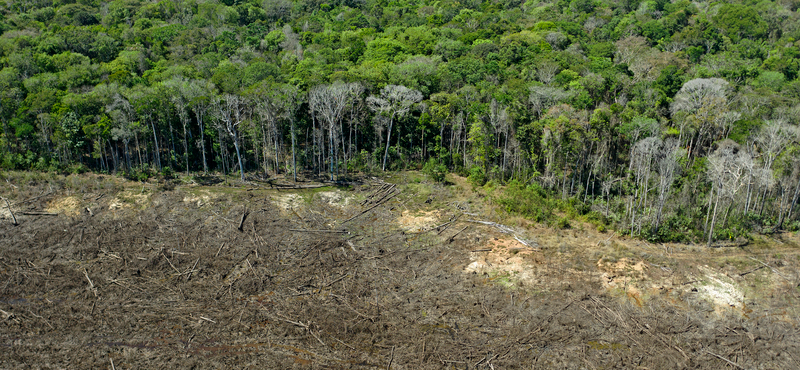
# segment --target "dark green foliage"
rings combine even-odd
[[[444,182],[447,171],[447,167],[433,158],[430,158],[423,167],[422,171],[427,175],[434,181],[438,183]]]
[[[722,219],[711,238],[727,238],[781,224],[795,228],[800,210],[787,211],[797,185],[796,138],[783,143],[785,150],[767,164],[766,143],[755,141],[755,135],[772,121],[795,116],[800,96],[797,4],[776,1],[700,4],[685,0],[603,2],[598,0],[422,2],[289,0],[199,2],[81,1],[14,3],[0,13],[0,161],[4,168],[121,173],[138,180],[195,171],[239,172],[239,155],[245,172],[282,175],[296,164],[299,173],[347,177],[354,171],[376,171],[388,146],[388,169],[421,169],[439,183],[450,170],[468,177],[475,186],[514,184],[500,201],[508,210],[559,227],[578,227],[577,219],[659,241],[702,240],[707,234],[705,221],[714,202],[708,159],[725,139],[733,140],[752,154],[753,168],[770,168],[722,201]],[[658,205],[657,182],[663,170],[636,161],[634,146],[645,140],[679,140],[681,163],[661,209]],[[311,88],[338,82],[358,83],[333,121],[311,111],[308,96]],[[394,120],[372,100],[388,85],[400,85],[420,92],[422,101]],[[684,87],[700,80],[724,79],[728,85],[691,106]],[[215,103],[229,93],[244,101],[235,127],[227,127],[225,107]],[[295,87],[299,90],[272,101],[254,92],[263,84]],[[747,202],[757,203],[758,223],[742,215]],[[636,165],[649,174],[637,181]],[[653,214],[664,213],[657,226]]]

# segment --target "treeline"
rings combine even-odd
[[[748,1],[733,3],[622,0],[492,1],[413,1],[351,0],[343,1],[233,0],[97,1],[8,0],[0,9],[0,164],[1,168],[122,173],[135,178],[155,172],[220,172],[263,177],[301,172],[337,179],[354,172],[422,168],[439,178],[444,171],[461,172],[477,185],[505,183],[518,198],[501,202],[510,210],[545,220],[556,209],[586,216],[630,234],[663,241],[732,239],[751,231],[800,230],[797,208],[800,176],[797,123],[800,106],[799,1]]]

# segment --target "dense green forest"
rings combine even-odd
[[[565,212],[653,241],[710,241],[735,238],[747,233],[800,229],[797,207],[800,175],[798,120],[800,113],[799,0],[723,2],[608,0],[499,1],[409,0],[174,0],[152,1],[128,0],[7,0],[0,8],[0,168],[118,173],[137,178],[154,174],[217,172],[265,178],[279,173],[291,178],[299,171],[338,180],[356,172],[422,169],[439,179],[445,171],[462,173],[477,186],[508,185],[498,202],[508,209],[543,222]]]

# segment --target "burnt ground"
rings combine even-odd
[[[798,280],[789,263],[775,273],[764,267],[741,278],[765,279],[778,273],[789,283],[771,286],[769,294],[750,299],[750,308],[722,309],[706,300],[691,299],[692,289],[655,294],[611,288],[594,272],[596,261],[582,262],[569,253],[569,241],[550,247],[540,241],[534,246],[509,251],[524,258],[536,279],[513,278],[516,273],[475,267],[476,256],[509,237],[493,226],[470,222],[483,207],[471,202],[471,210],[453,202],[461,193],[435,185],[392,186],[369,178],[343,189],[275,189],[254,183],[235,187],[170,186],[146,185],[87,175],[81,179],[20,179],[0,192],[11,204],[20,225],[15,226],[7,213],[0,218],[0,368],[118,368],[486,369],[707,368],[783,369],[800,367],[800,339],[796,306]],[[678,264],[650,269],[640,280],[678,270]],[[411,214],[428,223],[407,222]],[[486,258],[479,261],[487,266],[498,261]],[[57,215],[27,214],[46,211]],[[781,253],[796,253],[794,246]]]

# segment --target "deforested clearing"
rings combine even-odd
[[[798,236],[790,232],[757,237],[742,246],[717,248],[686,244],[656,244],[600,231],[593,225],[572,220],[569,228],[537,225],[505,212],[492,201],[495,190],[472,188],[455,176],[448,185],[409,180],[419,174],[400,173],[389,176],[356,178],[344,185],[290,190],[253,182],[221,182],[207,187],[185,179],[169,186],[94,175],[32,178],[10,175],[2,187],[0,209],[0,368],[345,368],[350,369],[709,368],[796,368],[800,365]]]

